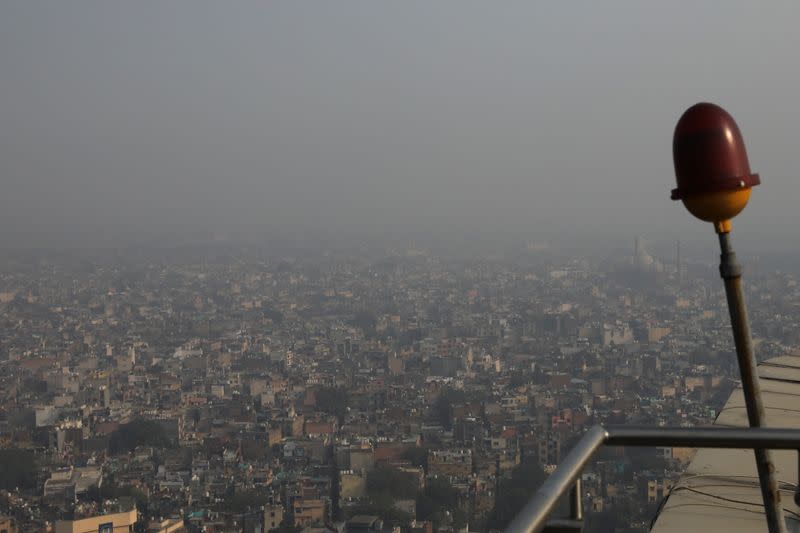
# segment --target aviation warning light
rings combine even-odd
[[[689,108],[679,119],[673,138],[673,157],[678,188],[672,190],[672,199],[682,200],[686,208],[697,218],[713,223],[720,242],[720,274],[724,282],[749,426],[764,427],[765,411],[744,297],[741,266],[738,261],[731,242],[731,219],[744,209],[750,197],[752,187],[760,183],[759,175],[751,173],[743,139],[739,129],[732,117],[723,109],[711,103],[699,103]],[[769,533],[782,533],[786,531],[780,493],[771,452],[764,449],[755,449],[754,454]]]
[[[709,103],[698,103],[684,112],[675,129],[673,140],[673,155],[677,184],[671,195],[673,200],[681,200],[690,213],[702,220],[713,223],[717,233],[728,233],[731,229],[731,220],[747,205],[752,187],[761,183],[758,174],[751,173],[744,142],[740,131],[732,116],[719,106]]]

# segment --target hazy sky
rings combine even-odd
[[[800,143],[796,129],[800,117],[799,2],[432,2],[271,1],[245,2],[156,1],[110,2],[9,0],[0,3],[0,234],[5,244],[31,239],[112,236],[123,230],[149,232],[235,227],[306,228],[366,227],[389,232],[401,227],[481,227],[618,231],[622,233],[710,235],[711,228],[692,220],[668,195],[675,182],[670,147],[674,125],[685,108],[698,101],[713,101],[728,109],[738,121],[747,143],[752,168],[763,177],[749,208],[736,222],[743,235],[780,231],[792,237],[800,220],[800,183],[795,179]]]

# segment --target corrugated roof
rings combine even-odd
[[[652,530],[653,533],[686,533],[690,531],[723,531],[727,533],[752,532],[768,532],[759,485],[753,451],[749,450],[700,449],[666,500]],[[800,428],[800,355],[786,355],[763,362],[758,367],[766,415],[766,426],[778,428]],[[782,491],[782,503],[788,531],[800,532],[800,508],[793,502],[794,488],[798,481],[798,464],[797,451],[772,451]],[[736,388],[721,411],[714,425],[732,427],[748,427],[742,389]]]

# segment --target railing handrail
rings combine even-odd
[[[701,448],[800,449],[800,430],[772,428],[700,428],[621,426],[594,426],[581,439],[543,484],[533,497],[517,515],[505,531],[509,533],[538,533],[544,528],[551,513],[561,497],[567,493],[579,477],[583,469],[599,448],[605,445],[620,446],[671,446]]]

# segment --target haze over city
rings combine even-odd
[[[748,210],[737,221],[737,236],[756,247],[765,245],[765,236],[788,237],[792,246],[800,245],[792,226],[798,223],[795,143],[800,75],[794,67],[800,38],[795,26],[800,10],[796,3],[636,3],[539,5],[535,3],[407,2],[389,5],[366,2],[225,2],[4,2],[0,7],[0,241],[4,246],[97,245],[178,239],[182,236],[331,231],[390,235],[405,231],[487,230],[547,236],[599,233],[626,241],[641,233],[657,238],[707,239],[709,231],[668,198],[675,181],[670,149],[674,125],[683,110],[698,101],[714,101],[729,110],[742,128],[753,168],[763,179]]]
[[[800,4],[793,2],[558,2],[188,1],[0,1],[0,533],[534,533],[558,530],[590,533],[783,532],[800,522],[798,409],[800,401],[800,254],[796,141]]]

